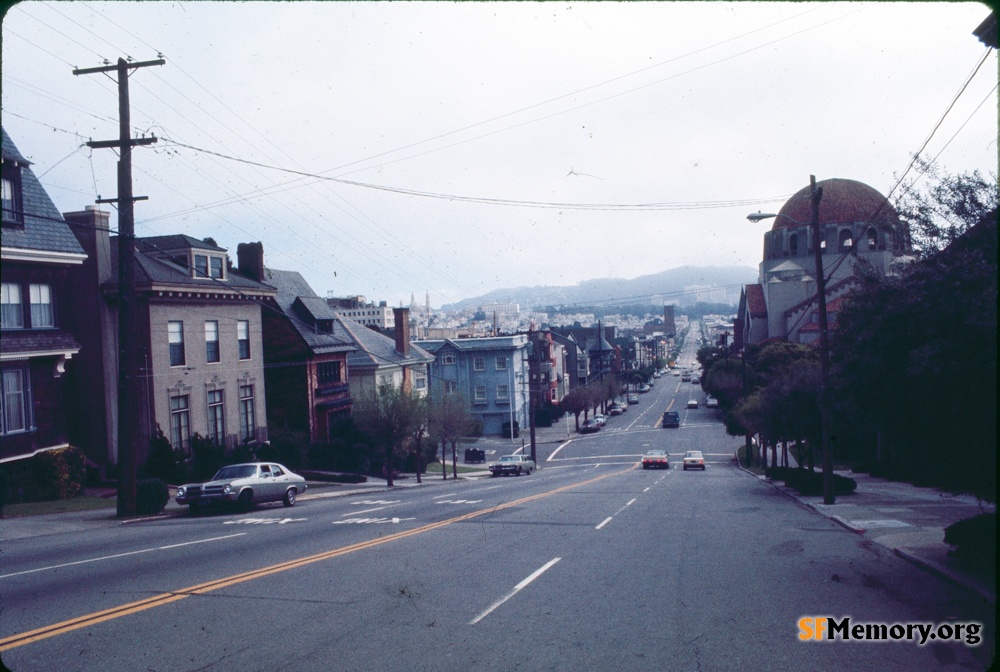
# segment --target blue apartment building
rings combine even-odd
[[[430,396],[435,399],[447,394],[458,395],[467,402],[470,414],[481,423],[483,435],[504,435],[504,423],[514,421],[522,428],[528,428],[529,391],[528,338],[525,334],[507,336],[416,341],[412,343],[435,356],[430,368]]]

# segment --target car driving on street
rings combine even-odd
[[[642,469],[657,468],[662,468],[669,469],[669,458],[666,451],[654,449],[647,452],[642,459]]]
[[[674,411],[665,411],[662,417],[662,428],[677,428],[680,424],[680,417],[678,412]]]
[[[705,464],[703,454],[701,451],[689,451],[685,453],[683,460],[683,470],[688,470],[688,468],[705,470]]]

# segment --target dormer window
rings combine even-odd
[[[2,161],[2,226],[23,227],[24,219],[20,173],[18,166],[14,163],[9,161]]]
[[[224,265],[222,256],[195,253],[193,268],[195,278],[201,278],[224,279]]]

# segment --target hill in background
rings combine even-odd
[[[493,303],[517,303],[522,310],[540,309],[549,306],[562,306],[575,305],[588,306],[611,303],[649,303],[655,305],[691,306],[698,302],[737,304],[742,286],[757,281],[757,270],[749,267],[735,266],[685,266],[631,279],[609,278],[588,280],[571,286],[537,286],[494,290],[484,295],[441,306],[443,310],[452,311],[475,308]]]

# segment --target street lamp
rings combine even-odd
[[[811,227],[814,239],[814,255],[816,271],[817,297],[819,309],[821,380],[820,401],[823,473],[823,488],[824,504],[835,504],[835,498],[832,485],[832,457],[830,445],[831,422],[828,395],[829,361],[829,344],[826,293],[826,283],[823,267],[821,240],[822,236],[819,221],[819,204],[822,197],[822,188],[816,186],[815,175],[810,175]],[[770,218],[783,217],[797,224],[805,224],[783,214],[759,213],[748,214],[747,219],[754,223]]]

